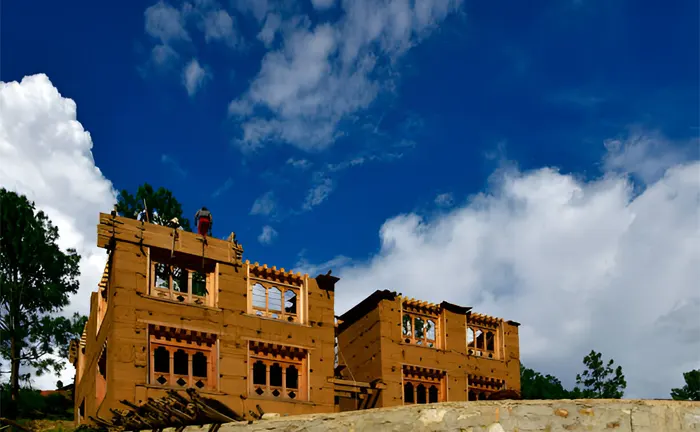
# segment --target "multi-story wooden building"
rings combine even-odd
[[[403,404],[454,401],[481,400],[499,390],[520,390],[518,323],[475,313],[471,309],[446,302],[434,304],[407,298],[385,290],[376,292],[338,318],[338,346],[343,377],[361,381],[383,380],[385,387],[379,397],[377,407],[389,407]],[[353,409],[350,405],[341,409]]]
[[[329,275],[309,276],[241,261],[243,249],[232,236],[227,241],[178,230],[102,213],[98,230],[98,246],[106,248],[109,257],[98,292],[92,294],[90,315],[81,340],[72,344],[71,359],[76,368],[75,389],[76,422],[87,421],[88,417],[111,418],[110,408],[124,408],[120,401],[125,400],[136,405],[164,396],[168,389],[195,388],[202,395],[220,401],[237,412],[246,413],[260,405],[264,411],[295,414],[334,411],[334,367],[334,284],[338,279]]]
[[[71,361],[75,367],[75,422],[112,418],[111,410],[125,408],[121,401],[137,406],[166,395],[168,390],[196,389],[201,396],[219,401],[235,412],[243,414],[258,411],[297,414],[428,402],[482,399],[492,391],[505,388],[519,390],[518,323],[476,314],[467,309],[446,302],[436,305],[407,299],[389,291],[378,291],[340,317],[336,325],[334,313],[334,287],[339,279],[328,274],[313,277],[242,260],[243,249],[232,234],[227,241],[108,214],[100,214],[97,245],[107,250],[108,259],[98,291],[92,294],[89,318],[80,341],[71,342]]]

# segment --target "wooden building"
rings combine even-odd
[[[376,292],[338,318],[338,347],[343,377],[360,381],[382,380],[385,386],[378,399],[377,407],[390,407],[404,404],[487,399],[496,392],[506,390],[520,391],[518,323],[475,313],[471,309],[446,302],[434,304],[407,298],[385,290]],[[342,410],[354,408],[340,400]]]
[[[243,249],[232,236],[227,241],[183,231],[102,213],[98,229],[98,246],[106,249],[109,257],[98,291],[92,294],[89,318],[81,340],[71,343],[71,360],[76,367],[75,390],[75,416],[78,423],[87,422],[90,417],[112,418],[111,409],[122,409],[121,399],[137,405],[165,396],[168,389],[195,388],[201,395],[220,401],[236,412],[247,413],[259,405],[264,411],[294,414],[334,411],[334,284],[339,279],[329,275],[309,276],[242,260]]]
[[[336,320],[334,313],[334,287],[339,279],[328,274],[313,277],[242,260],[243,249],[233,235],[223,240],[107,214],[100,214],[97,243],[109,256],[97,292],[92,293],[89,318],[80,340],[72,341],[69,354],[76,369],[74,397],[76,423],[107,420],[125,406],[140,406],[152,400],[168,397],[168,391],[193,389],[208,400],[218,401],[236,413],[274,412],[285,414],[300,414],[398,405],[402,403],[482,399],[497,389],[519,389],[518,323],[471,313],[470,309],[444,302],[438,305],[406,299],[389,291],[378,291]]]

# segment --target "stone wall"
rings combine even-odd
[[[320,414],[274,418],[274,414],[267,414],[268,419],[249,425],[237,424],[225,424],[218,432],[289,431],[325,432],[330,431],[388,431],[406,432],[411,431],[503,432],[555,432],[578,431],[633,432],[657,432],[700,431],[700,402],[617,400],[561,400],[557,401],[486,401],[450,403],[379,409],[331,414]],[[189,427],[190,432],[207,430]]]

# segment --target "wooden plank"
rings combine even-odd
[[[97,243],[98,247],[107,247],[112,239],[150,247],[155,247],[169,251],[173,249],[173,229],[153,224],[143,223],[134,220],[121,217],[115,217],[105,214],[100,214],[100,223],[97,228],[98,239]],[[236,252],[240,252],[240,248],[234,244],[217,238],[207,237],[206,244],[203,244],[203,237],[197,234],[183,231],[177,231],[177,238],[175,242],[174,251],[178,253],[193,255],[199,257],[203,256],[215,261],[240,264],[240,260],[236,258]]]
[[[361,388],[372,388],[371,384],[364,382],[354,381],[335,378],[328,378],[327,381],[331,383]]]

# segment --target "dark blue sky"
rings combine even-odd
[[[145,10],[154,2],[112,2],[68,1],[3,2],[0,41],[2,81],[20,80],[27,75],[45,72],[59,91],[77,103],[79,122],[92,134],[95,163],[116,188],[133,190],[144,181],[172,189],[190,218],[201,204],[207,205],[216,216],[215,235],[236,231],[250,259],[290,268],[303,256],[309,262],[322,262],[339,255],[362,259],[378,251],[378,229],[387,218],[408,211],[433,212],[435,196],[450,192],[458,203],[485,188],[488,177],[504,157],[517,162],[522,169],[552,166],[588,177],[598,177],[606,139],[624,136],[634,125],[657,131],[678,142],[697,137],[699,122],[698,1],[689,0],[664,2],[621,0],[490,2],[468,1],[410,38],[410,50],[386,53],[378,42],[365,48],[377,62],[366,76],[377,85],[377,94],[359,108],[342,111],[333,125],[334,138],[320,150],[304,150],[308,130],[292,141],[279,134],[269,137],[254,153],[241,151],[242,125],[251,119],[228,116],[228,103],[244,97],[261,70],[263,56],[284,46],[282,36],[267,48],[256,36],[262,26],[242,1],[217,5],[233,19],[237,46],[207,41],[196,21],[183,23],[191,40],[169,43],[181,60],[155,66],[150,56],[157,41],[147,33]],[[328,22],[340,29],[344,10],[312,11],[311,4],[295,5],[279,12],[285,21],[307,13],[312,27]],[[183,66],[193,57],[206,68],[209,77],[196,93],[189,96],[181,79]],[[255,200],[272,191],[275,212],[269,215],[250,214]],[[261,245],[256,239],[266,224],[279,233],[271,245]],[[326,198],[304,210],[305,198],[315,189]],[[302,170],[288,163],[289,159],[310,161],[310,168]],[[274,118],[270,106],[263,106],[258,118]],[[321,128],[325,123],[304,117],[304,125]],[[184,11],[182,2],[169,2],[174,11]],[[328,63],[336,70],[339,60],[329,57]],[[313,95],[324,95],[322,83]]]

